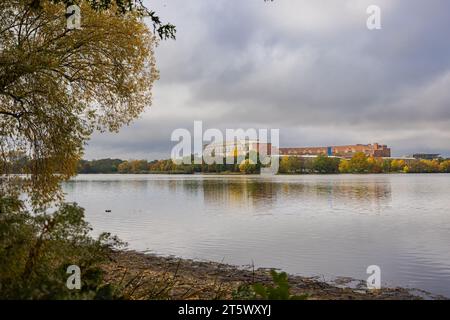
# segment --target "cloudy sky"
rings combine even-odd
[[[276,0],[270,3],[259,0],[153,0],[146,3],[165,20],[177,26],[177,41],[162,41],[156,50],[157,62],[161,77],[154,89],[154,103],[140,118],[117,134],[95,134],[86,150],[86,159],[110,157],[154,159],[168,157],[175,143],[170,141],[171,132],[178,127],[192,130],[194,120],[202,120],[205,128],[279,128],[281,146],[312,146],[380,142],[392,147],[394,155],[403,155],[415,152],[433,152],[450,155],[450,0]],[[382,9],[382,30],[370,31],[366,28],[367,7],[373,3]]]

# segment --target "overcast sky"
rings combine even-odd
[[[154,89],[154,104],[136,121],[116,134],[95,134],[86,149],[86,159],[111,157],[124,159],[139,158],[145,159],[168,158],[175,143],[170,141],[171,132],[178,127],[192,130],[194,120],[202,120],[205,128],[279,128],[281,146],[323,146],[377,142],[389,145],[397,156],[418,152],[435,152],[450,156],[450,0],[276,0],[270,3],[259,0],[147,0],[148,7],[155,10],[163,20],[177,25],[177,40],[162,41],[156,50],[157,63],[161,76]],[[370,31],[366,28],[367,7],[373,3],[382,9],[382,30]]]

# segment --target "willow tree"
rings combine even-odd
[[[30,0],[0,0],[0,196],[19,191],[28,193],[36,206],[61,198],[60,182],[75,175],[77,162],[81,159],[84,146],[94,130],[107,131],[116,131],[122,126],[128,124],[140,114],[146,106],[150,106],[152,86],[158,78],[153,51],[159,37],[174,37],[175,28],[170,25],[163,25],[155,14],[143,7],[140,1],[127,0],[81,0],[76,2],[81,11],[81,24],[79,29],[68,29],[66,11],[70,1]],[[13,175],[19,166],[23,176]],[[150,27],[144,20],[145,15],[150,18]],[[22,165],[16,166],[20,160]]]

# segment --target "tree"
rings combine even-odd
[[[120,14],[125,14],[130,11],[133,11],[137,13],[142,17],[150,18],[154,33],[158,34],[160,39],[176,39],[176,27],[170,23],[163,23],[158,15],[153,11],[145,7],[142,0],[88,0],[89,5],[95,10],[100,11],[114,9]],[[47,0],[29,0],[30,7],[35,9],[42,8],[42,4]],[[51,0],[52,3],[63,3],[66,7],[78,2],[79,1],[67,0]]]
[[[243,161],[242,162],[239,166],[239,169],[241,173],[248,174],[253,174],[257,172],[257,165],[252,162],[252,161],[248,159]]]
[[[154,63],[153,50],[156,40],[140,18],[145,14],[133,8],[131,0],[105,1],[78,1],[83,11],[82,30],[65,30],[66,1],[0,0],[0,250],[0,299],[22,299],[113,298],[111,287],[103,282],[100,266],[109,260],[110,248],[116,241],[103,234],[97,241],[89,236],[91,230],[84,218],[83,210],[76,205],[60,204],[54,212],[42,211],[39,206],[62,197],[58,183],[74,174],[86,141],[94,129],[114,131],[134,119],[151,99],[151,86],[158,76]],[[83,286],[81,290],[68,291],[65,285],[67,267],[74,263],[83,269]],[[21,161],[23,172],[31,175],[21,181],[11,174],[17,170],[19,155],[27,161]],[[30,194],[34,206],[28,212],[24,203],[16,195],[26,192]]]
[[[144,173],[148,171],[148,161],[144,160],[131,160],[130,163],[130,173],[138,174],[139,173]]]
[[[391,165],[390,166],[391,172],[398,172],[403,171],[406,164],[404,160],[399,160],[395,159],[391,161]]]
[[[347,160],[343,159],[345,160],[341,160],[339,166],[339,172],[342,173],[350,173],[350,167],[349,160]]]
[[[434,159],[436,160],[430,160],[426,161],[428,166],[428,172],[433,173],[439,173],[441,168],[440,169],[440,164],[438,160]]]
[[[382,159],[376,158],[372,156],[370,157],[369,157],[367,161],[368,163],[368,169],[370,173],[373,173],[378,174],[383,172],[383,169],[384,163]]]
[[[127,6],[135,1],[78,1],[82,14],[82,30],[67,30],[66,25],[66,4],[70,1],[28,0],[0,1],[0,159],[0,173],[8,178],[1,181],[0,191],[5,194],[18,193],[17,177],[10,175],[12,156],[19,151],[27,155],[28,163],[25,173],[31,174],[20,184],[22,192],[28,192],[35,205],[62,198],[58,182],[68,179],[76,173],[77,164],[82,155],[84,145],[93,131],[117,131],[123,124],[128,124],[140,114],[146,106],[151,105],[151,91],[154,81],[158,79],[153,50],[157,40],[141,18],[146,14],[141,7]]]
[[[22,202],[12,198],[5,198],[0,196],[0,260],[0,299],[97,299],[114,298],[114,289],[104,281],[101,265],[108,261],[111,248],[119,249],[124,244],[108,234],[101,234],[98,239],[94,239],[89,236],[91,229],[84,219],[84,210],[75,204],[65,204],[52,214],[42,214],[36,215],[25,210]],[[69,291],[66,286],[67,267],[73,264],[80,266],[83,271],[83,285],[81,290]]]
[[[279,173],[284,173],[282,174],[290,173],[291,171],[290,163],[289,158],[291,157],[284,156],[286,157],[281,157],[279,164]]]
[[[412,162],[411,162],[408,167],[409,167],[409,172],[412,173],[436,173],[440,172],[441,168],[438,160],[417,160]]]
[[[328,157],[324,155],[320,155],[314,159],[313,164],[313,170],[319,173],[338,173],[339,171],[340,158],[334,158]]]
[[[368,159],[364,153],[360,152],[358,152],[350,159],[349,164],[349,172],[354,173],[364,173],[368,172],[369,168],[369,166]]]
[[[104,174],[113,173],[117,173],[118,167],[123,161],[119,159],[101,159],[99,160],[91,160],[93,161],[81,160],[78,164],[77,173],[85,174],[94,173],[106,173]]]
[[[131,167],[129,162],[127,161],[125,161],[121,163],[118,166],[118,173],[123,173],[121,174],[130,173],[131,171]]]
[[[302,173],[304,170],[304,162],[301,158],[293,156],[285,156],[280,159],[279,169],[279,173]]]
[[[384,173],[388,173],[391,172],[391,161],[387,159],[386,159],[384,160],[383,161],[382,166],[382,170]]]
[[[440,171],[444,173],[450,173],[450,160],[446,160],[440,163]]]

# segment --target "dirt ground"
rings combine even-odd
[[[104,266],[107,276],[106,280],[116,284],[120,282],[128,299],[136,299],[233,299],[233,292],[242,284],[262,283],[268,285],[272,284],[270,269],[254,269],[250,266],[244,267],[238,267],[220,263],[196,261],[171,257],[164,257],[130,251],[113,252],[113,261]],[[397,288],[386,288],[374,291],[366,289],[365,282],[347,278],[338,278],[332,283],[325,282],[318,278],[289,275],[289,282],[292,294],[299,295],[307,294],[309,299],[344,300],[366,300],[370,299],[387,300],[436,299],[443,299],[444,297],[432,295],[420,290]]]

